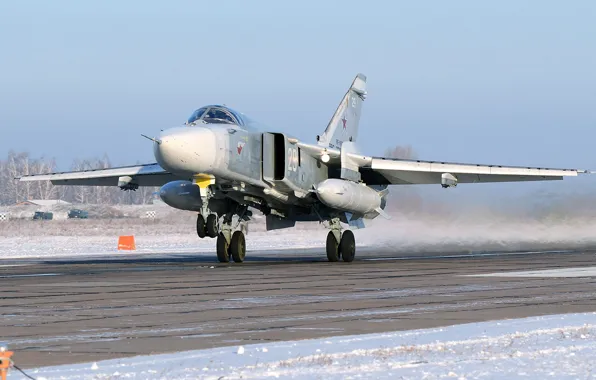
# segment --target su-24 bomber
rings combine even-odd
[[[327,260],[353,262],[356,251],[355,237],[351,230],[342,227],[364,228],[363,220],[389,216],[384,212],[388,185],[439,184],[446,189],[462,183],[557,180],[587,172],[574,169],[555,169],[454,163],[373,157],[362,154],[355,147],[363,102],[366,97],[366,76],[358,74],[315,145],[282,133],[262,130],[258,123],[241,113],[223,105],[211,105],[196,109],[184,125],[164,130],[155,138],[144,136],[152,141],[156,163],[107,169],[22,176],[19,181],[51,181],[54,185],[117,186],[124,190],[135,190],[140,186],[160,186],[160,198],[171,207],[197,212],[196,230],[200,238],[216,238],[217,259],[221,262],[244,262],[246,249],[244,230],[255,209],[266,215],[266,230],[294,227],[296,221],[321,221],[329,230],[326,241]]]

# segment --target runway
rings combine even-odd
[[[213,255],[165,254],[138,255],[123,254],[99,258],[39,260],[0,260],[0,342],[6,342],[15,353],[15,362],[25,368],[185,350],[342,335],[426,328],[487,320],[575,312],[596,311],[596,251],[523,252],[513,253],[490,252],[479,254],[458,253],[398,256],[387,250],[360,249],[354,263],[328,263],[322,250],[307,250],[275,252],[249,252],[244,264],[217,264]]]

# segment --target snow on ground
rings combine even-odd
[[[103,361],[34,369],[27,371],[39,379],[248,379],[271,378],[314,379],[380,379],[596,379],[596,313],[581,313],[466,324],[441,328],[261,344],[241,347],[228,347]],[[10,378],[21,379],[14,371]],[[18,364],[18,351],[15,357]]]
[[[487,210],[465,209],[459,212],[448,212],[439,210],[408,212],[391,211],[392,221],[380,218],[366,222],[368,228],[355,231],[358,247],[370,247],[399,254],[498,251],[558,250],[596,248],[596,216],[592,213],[582,213],[576,210],[568,213],[552,213],[545,216]],[[32,221],[31,216],[37,207],[12,206],[3,210],[10,212],[12,219],[7,222],[0,222],[0,258],[37,258],[113,254],[117,253],[117,241],[119,235],[135,235],[138,253],[191,253],[214,252],[215,243],[214,239],[199,239],[196,235],[196,213],[177,210],[163,205],[125,206],[93,206],[87,205],[78,207],[89,210],[91,218],[87,220],[72,220]],[[311,248],[324,249],[327,230],[317,222],[297,223],[295,228],[266,232],[264,217],[255,211],[247,239],[247,250],[252,251]],[[51,208],[56,213],[65,213],[73,205]],[[145,219],[146,211],[156,211],[157,219]]]
[[[576,218],[557,220],[496,219],[492,217],[471,219],[461,218],[455,219],[429,215],[396,215],[389,221],[377,219],[369,223],[369,228],[355,231],[358,248],[369,247],[398,254],[500,251],[557,250],[596,248],[595,219],[585,218]],[[39,221],[20,220],[0,223],[0,258],[35,258],[113,254],[117,253],[118,235],[134,235],[138,253],[189,253],[214,252],[215,239],[200,239],[196,236],[194,214],[181,212],[160,219],[150,220],[137,218]],[[262,218],[250,224],[247,239],[247,250],[252,251],[315,248],[324,250],[325,238],[328,231],[317,223],[298,223],[296,228],[266,232]]]
[[[155,219],[127,218],[75,220],[56,220],[48,221],[16,220],[0,223],[0,259],[27,258],[39,258],[108,255],[120,254],[129,255],[126,251],[118,251],[118,237],[122,235],[134,235],[137,253],[192,253],[215,252],[215,239],[201,239],[197,237],[195,224],[196,214],[173,210],[170,214],[161,213],[162,217]],[[293,229],[266,232],[263,218],[257,218],[249,226],[249,233],[247,237],[247,250],[257,251],[290,248],[301,248],[324,247],[326,230],[317,223],[304,223]]]
[[[543,270],[521,271],[514,271],[500,272],[465,275],[468,277],[508,277],[537,278],[558,278],[567,277],[565,278],[574,277],[596,277],[596,267],[592,266],[593,267],[578,267],[562,268]]]
[[[118,236],[92,236],[80,237],[58,236],[38,236],[34,237],[22,237],[0,238],[0,259],[21,258],[39,258],[108,255],[120,254],[124,256],[131,254],[127,251],[117,251]],[[196,236],[191,234],[176,234],[171,236],[147,235],[135,236],[136,248],[136,253],[196,253],[215,252],[215,239],[200,239]],[[310,248],[318,246],[323,247],[326,231],[314,234],[319,240],[310,241],[297,234],[271,234],[257,233],[251,234],[247,238],[247,251],[260,251],[293,248]]]

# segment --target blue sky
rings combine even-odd
[[[56,158],[62,170],[75,158],[109,155],[115,165],[153,161],[151,143],[139,136],[181,124],[195,108],[212,103],[225,103],[278,130],[312,141],[323,130],[356,72],[368,75],[368,93],[360,126],[359,144],[364,153],[377,154],[396,144],[411,144],[420,158],[464,162],[596,168],[596,2],[590,1],[418,1],[414,2],[310,1],[290,2],[268,1],[236,1],[214,2],[190,1],[15,1],[0,2],[0,157],[12,149]]]

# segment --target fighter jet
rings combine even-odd
[[[117,186],[124,190],[135,190],[140,186],[161,186],[159,196],[170,207],[197,212],[196,229],[199,238],[215,238],[217,259],[221,262],[244,262],[246,250],[245,231],[254,210],[265,214],[267,230],[293,227],[297,221],[320,221],[329,231],[326,241],[326,253],[329,261],[353,262],[356,252],[355,238],[350,228],[363,228],[363,219],[390,218],[384,210],[389,185],[436,184],[446,188],[455,187],[460,183],[558,180],[587,171],[572,169],[557,169],[456,163],[375,157],[362,154],[356,147],[361,109],[366,97],[366,77],[360,73],[355,78],[322,134],[316,137],[316,143],[306,143],[288,134],[272,131],[264,131],[258,123],[243,114],[223,105],[210,105],[197,109],[183,125],[163,130],[158,137],[144,136],[153,142],[153,151],[156,163],[106,169],[23,176],[20,181],[51,181],[54,185]]]

